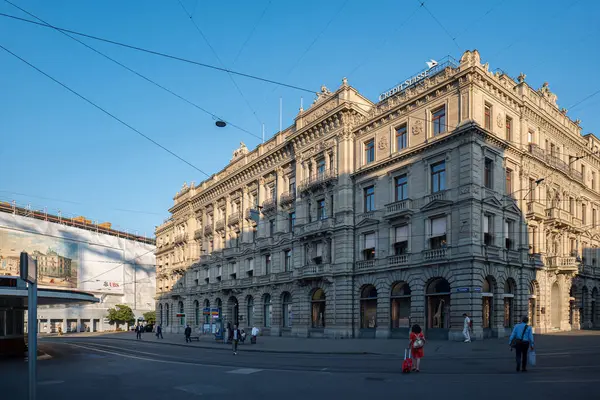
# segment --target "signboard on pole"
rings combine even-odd
[[[37,283],[37,263],[27,252],[22,252],[20,255],[20,278],[31,284]]]
[[[28,356],[29,386],[29,400],[36,400],[37,378],[37,262],[27,253],[23,251],[20,255],[20,274],[21,278],[28,282]]]

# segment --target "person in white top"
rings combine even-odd
[[[470,333],[470,319],[466,313],[464,313],[463,316],[464,316],[464,320],[463,335],[465,339],[464,342],[467,343],[471,342]]]

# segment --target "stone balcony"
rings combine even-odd
[[[442,260],[446,259],[449,253],[448,248],[440,248],[438,249],[431,249],[423,251],[422,255],[424,261]]]
[[[297,269],[294,272],[294,276],[300,279],[314,278],[318,278],[322,276],[327,274],[331,274],[331,264],[313,264],[311,265],[307,265]]]
[[[367,220],[369,219],[374,220],[376,219],[378,214],[377,211],[373,210],[374,211],[370,211],[359,214],[356,217],[356,223],[357,225],[361,223],[362,221]]]
[[[308,223],[300,226],[300,225],[295,228],[296,234],[301,235],[309,235],[314,234],[318,232],[326,230],[330,230],[334,227],[335,223],[335,218],[327,218]]]
[[[275,212],[277,208],[277,202],[276,198],[266,199],[262,204],[262,210],[261,210],[263,214],[269,214]]]
[[[577,231],[582,231],[586,230],[584,226],[583,225],[582,219],[575,216],[572,216],[572,227]]]
[[[281,205],[285,205],[292,204],[296,199],[296,192],[294,191],[290,192],[285,192],[281,194],[280,199],[280,203]]]
[[[356,262],[356,269],[360,271],[365,270],[374,269],[378,260],[374,259],[372,260],[361,260]]]
[[[175,235],[174,239],[174,243],[177,244],[181,244],[187,242],[187,235],[186,233],[183,233]]]
[[[212,224],[208,224],[204,226],[204,233],[205,235],[212,234],[213,232],[213,226]]]
[[[541,203],[540,202],[533,200],[535,201],[529,201],[527,204],[527,210],[526,217],[529,218],[540,221],[546,218],[545,206]]]
[[[228,217],[227,222],[229,226],[233,225],[239,222],[241,216],[239,211],[235,211],[237,212],[232,212]]]
[[[390,267],[403,266],[408,264],[410,260],[410,254],[401,254],[399,255],[393,255],[388,257],[388,263]]]
[[[198,229],[194,231],[194,239],[201,239],[203,237],[203,233],[202,229]]]
[[[557,270],[561,272],[578,272],[579,270],[580,262],[578,262],[576,257],[566,256],[546,256],[545,259],[546,266],[548,269]]]
[[[311,177],[307,178],[301,182],[298,188],[301,192],[313,190],[323,185],[331,184],[337,181],[337,177],[338,177],[336,169],[328,169]]]
[[[557,207],[546,208],[546,222],[554,224],[558,226],[562,226],[567,227],[571,225],[572,221],[572,216],[568,211],[560,209]]]
[[[426,205],[435,201],[443,201],[448,202],[453,200],[451,196],[452,196],[452,190],[450,189],[445,189],[447,190],[442,190],[425,196],[423,205]]]
[[[386,205],[385,213],[385,217],[389,219],[394,218],[401,217],[408,214],[412,213],[412,199],[407,199],[398,201]]]
[[[219,231],[220,230],[224,230],[225,226],[225,219],[223,218],[218,220],[217,220],[215,224],[215,230]]]

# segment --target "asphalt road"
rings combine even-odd
[[[482,355],[426,356],[422,363],[422,373],[400,374],[401,359],[393,356],[293,354],[244,352],[242,347],[237,355],[224,351],[169,345],[148,341],[141,342],[89,337],[85,338],[51,339],[42,340],[40,347],[54,357],[50,360],[39,361],[38,398],[130,399],[137,396],[146,399],[241,399],[282,400],[305,399],[309,396],[351,399],[363,399],[375,396],[398,397],[410,395],[420,398],[460,399],[483,396],[487,399],[527,398],[532,399],[597,398],[600,381],[600,338],[577,342],[565,336],[565,344],[554,352],[548,351],[538,353],[538,366],[525,373],[515,373],[512,353],[508,351]],[[0,387],[10,400],[26,399],[27,371],[25,362],[0,363]]]

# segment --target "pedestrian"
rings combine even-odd
[[[142,339],[142,335],[144,331],[145,328],[144,327],[142,324],[139,324],[139,337],[140,341]]]
[[[470,343],[471,341],[470,331],[471,325],[471,321],[466,312],[463,314],[464,320],[463,335],[465,340],[463,341],[466,343]]]
[[[191,334],[192,330],[189,324],[186,327],[184,332],[185,336],[186,343],[191,342]]]
[[[528,350],[534,350],[534,338],[532,328],[528,325],[529,317],[524,316],[521,323],[517,324],[513,329],[512,333],[509,339],[509,344],[512,350],[514,348],[516,352],[516,370],[517,372],[521,371],[526,372],[527,370]]]
[[[421,328],[418,324],[414,324],[411,329],[409,347],[412,356],[413,362],[413,371],[420,372],[420,362],[424,355],[424,349],[425,339]]]
[[[241,336],[240,330],[239,330],[237,325],[234,325],[232,332],[232,347],[234,355],[237,355],[238,342]]]
[[[157,340],[158,338],[163,339],[162,328],[162,324],[158,324],[156,330],[156,336]]]
[[[257,340],[257,337],[259,333],[259,329],[257,327],[253,327],[251,331],[251,344],[256,344]]]
[[[135,329],[136,336],[136,340],[138,340],[142,337],[139,336],[141,335],[140,333],[140,329],[139,325],[136,324]]]

